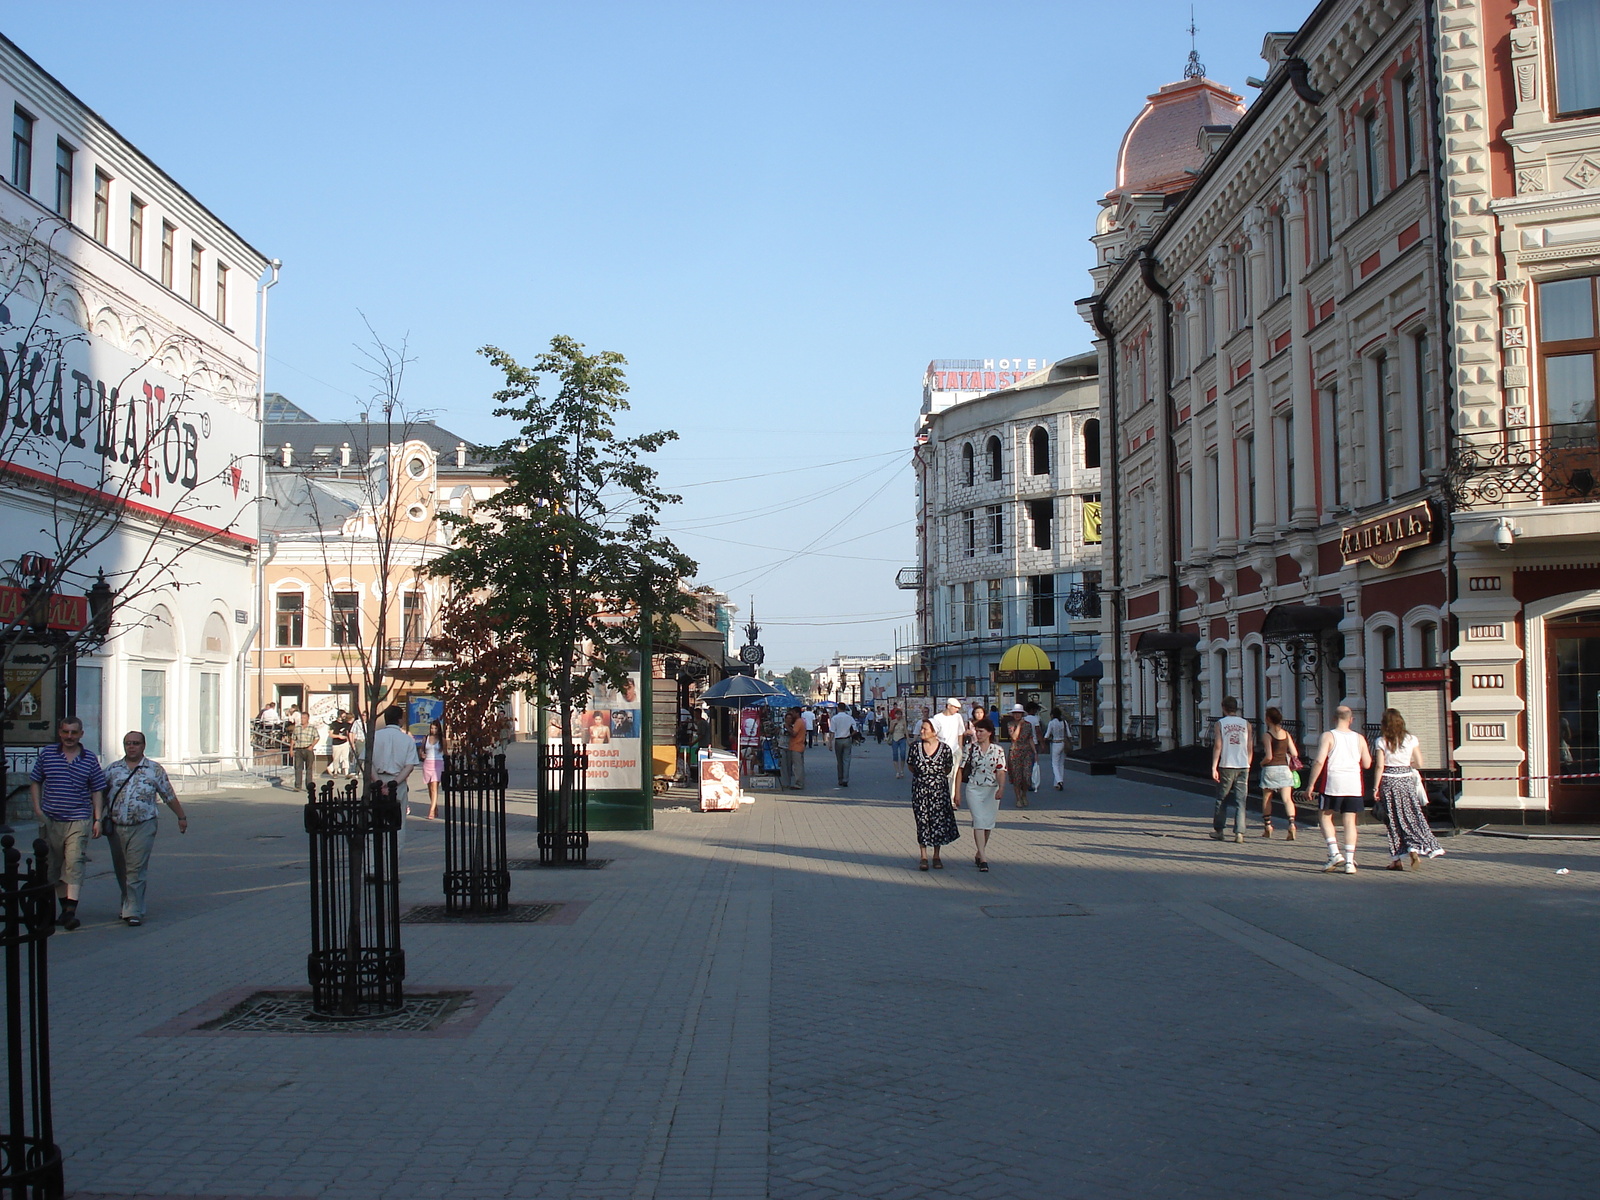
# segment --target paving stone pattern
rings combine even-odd
[[[51,939],[57,1116],[70,1189],[82,1196],[400,1198],[767,1198],[1368,1196],[1401,1198],[1589,1196],[1600,1167],[1600,1059],[1591,1025],[1599,985],[1600,845],[1448,839],[1449,857],[1411,873],[1385,873],[1381,838],[1367,834],[1357,877],[1320,875],[1321,838],[1212,843],[1204,798],[1084,776],[1024,812],[1003,808],[987,875],[974,870],[969,835],[948,849],[946,869],[919,873],[904,783],[891,779],[886,747],[858,747],[849,791],[832,790],[831,755],[813,750],[812,792],[763,795],[737,814],[700,814],[663,802],[654,832],[594,835],[606,871],[519,871],[513,901],[561,905],[561,923],[405,926],[408,984],[417,991],[486,988],[499,1000],[460,1038],[181,1036],[179,1016],[225,991],[303,987],[308,901],[299,800],[288,792],[193,798],[187,838],[165,821],[154,856],[148,924],[130,930],[115,922],[108,853],[96,842],[79,932]],[[412,820],[403,857],[403,903],[438,903],[443,825]],[[534,855],[531,794],[512,794],[511,853]]]

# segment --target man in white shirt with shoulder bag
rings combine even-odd
[[[395,794],[399,804],[401,819],[398,842],[402,848],[405,840],[405,822],[408,806],[408,778],[419,763],[418,750],[415,741],[404,728],[404,709],[399,705],[392,705],[383,710],[385,725],[374,734],[370,778],[375,782],[396,784]]]

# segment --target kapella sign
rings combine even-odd
[[[1402,551],[1434,542],[1437,526],[1432,505],[1425,501],[1402,509],[1389,512],[1343,529],[1340,538],[1340,549],[1345,565],[1367,560],[1381,569],[1392,566]]]

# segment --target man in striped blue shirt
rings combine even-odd
[[[83,873],[83,859],[88,838],[101,836],[106,778],[95,755],[82,747],[83,725],[77,717],[67,717],[58,725],[58,743],[42,748],[30,774],[30,798],[39,827],[49,846],[49,872],[61,904],[60,926],[73,931],[81,924],[76,914]]]

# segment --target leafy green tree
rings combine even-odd
[[[786,674],[781,677],[782,681],[793,693],[803,698],[808,697],[812,686],[813,680],[812,673],[801,667],[797,666],[790,669]]]
[[[496,657],[496,676],[556,714],[565,766],[560,783],[560,828],[551,831],[563,856],[576,779],[571,768],[575,717],[584,708],[595,679],[622,688],[648,622],[659,637],[671,636],[671,614],[687,610],[691,598],[678,586],[697,566],[659,530],[661,508],[680,501],[658,487],[656,470],[643,460],[678,436],[669,430],[623,438],[615,429],[617,416],[629,409],[624,357],[611,351],[587,355],[581,342],[559,335],[528,367],[492,345],[480,350],[505,376],[493,414],[517,422],[519,434],[482,454],[497,465],[506,487],[465,514],[440,514],[453,527],[454,547],[431,566],[432,573],[448,578],[457,595],[471,594],[479,638],[488,629]],[[480,688],[482,677],[469,658],[441,681],[446,687]]]

